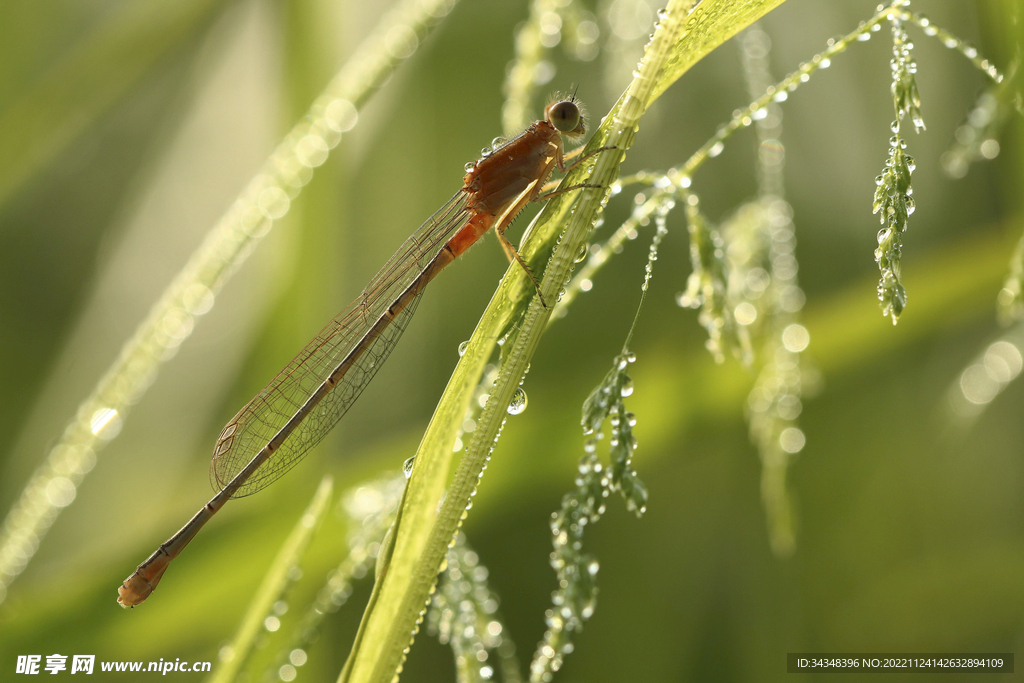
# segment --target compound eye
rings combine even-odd
[[[563,133],[571,133],[580,125],[581,119],[581,114],[579,108],[574,102],[568,101],[559,101],[549,106],[546,113],[547,120],[558,130]]]

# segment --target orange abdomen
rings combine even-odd
[[[456,258],[464,252],[490,229],[495,219],[494,215],[487,213],[478,213],[462,228],[451,238],[447,244]]]

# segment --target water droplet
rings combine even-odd
[[[631,378],[626,377],[620,388],[620,395],[623,397],[628,397],[633,393],[634,389],[633,383]]]
[[[475,168],[476,164],[475,162],[467,162],[464,167],[464,168],[467,172],[471,171]]]
[[[505,143],[505,139],[500,136],[494,138],[491,142],[491,146],[493,149],[497,149]]]
[[[403,462],[403,473],[406,479],[410,478],[412,473],[415,459],[416,456],[412,456],[407,459]]]
[[[528,401],[526,393],[521,387],[517,387],[511,401],[506,409],[509,415],[518,415],[525,411]]]
[[[461,342],[458,348],[458,354],[461,358],[465,353],[469,344],[468,340]]]
[[[481,149],[481,157],[486,158],[492,155],[493,154],[493,150],[489,147],[485,147]]]
[[[580,247],[574,259],[574,263],[578,263],[582,261],[586,258],[589,248],[589,244],[584,243]]]

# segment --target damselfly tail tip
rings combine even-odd
[[[118,589],[118,603],[123,608],[133,607],[145,601],[156,588],[170,560],[166,555],[160,556],[160,550],[134,571],[122,584]]]

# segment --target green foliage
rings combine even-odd
[[[920,112],[921,103],[916,82],[917,65],[912,55],[913,46],[900,18],[894,14],[892,19],[893,57],[891,64],[893,72],[891,90],[898,121],[901,125],[904,118],[909,119],[913,124],[916,133],[926,128]],[[900,3],[895,3],[894,7],[909,8],[909,0]]]
[[[228,683],[235,680],[245,663],[253,647],[257,636],[269,620],[277,621],[273,608],[300,572],[296,571],[299,566],[300,559],[314,532],[329,508],[334,482],[328,475],[323,480],[306,510],[281,548],[253,598],[234,638],[221,652],[221,662],[211,676],[211,683]],[[277,630],[275,626],[267,630]]]
[[[634,415],[625,410],[624,398],[633,394],[633,381],[625,371],[630,363],[635,362],[635,354],[625,351],[614,359],[612,368],[601,383],[588,397],[584,404],[582,423],[585,435],[595,435],[588,441],[586,449],[589,454],[596,450],[596,440],[604,437],[600,429],[606,420],[610,421],[611,428],[610,447],[610,477],[601,483],[610,492],[621,492],[626,501],[627,508],[639,516],[645,511],[647,496],[646,488],[631,467],[633,452],[636,445],[632,432],[636,419]],[[588,508],[595,501],[588,499]],[[602,493],[602,497],[607,497],[608,493]]]
[[[514,648],[498,613],[499,597],[488,587],[488,569],[480,563],[479,556],[469,547],[464,534],[460,533],[446,556],[445,567],[437,589],[434,593],[427,617],[428,631],[443,643],[451,646],[454,654],[457,679],[460,683],[477,683],[494,678],[496,664],[502,680],[508,683],[515,683],[520,680],[518,664],[514,656]]]
[[[686,192],[684,196],[690,239],[691,261],[693,270],[688,280],[686,291],[678,297],[680,306],[702,309],[698,320],[708,333],[707,347],[717,362],[725,362],[725,349],[732,349],[739,355],[746,355],[749,359],[749,350],[744,354],[744,344],[740,341],[739,332],[731,308],[727,307],[727,272],[724,244],[719,231],[700,212],[697,194]]]
[[[452,187],[466,158],[496,133],[500,74],[518,74],[519,115],[537,116],[537,73],[557,73],[560,89],[575,81],[593,110],[590,150],[611,140],[629,156],[628,172],[675,162],[734,104],[735,66],[668,88],[686,68],[775,3],[703,1],[674,39],[658,76],[655,40],[627,97],[611,67],[633,68],[638,53],[588,64],[579,29],[613,32],[602,7],[558,6],[565,55],[552,49],[550,8],[538,0],[521,35],[546,19],[532,71],[502,70],[525,5],[480,8],[465,2],[426,43],[430,12],[412,33],[380,28],[379,72],[365,89],[388,83],[341,149],[325,161],[334,136],[311,140],[321,106],[288,141],[301,168],[331,166],[314,179],[279,154],[269,175],[283,174],[288,217],[269,194],[260,217],[223,252],[212,276],[149,324],[160,342],[115,383],[120,398],[77,406],[141,315],[124,294],[154,298],[109,267],[129,227],[115,226],[79,251],[118,298],[62,319],[52,304],[55,261],[25,277],[14,262],[74,236],[78,222],[22,224],[16,219],[62,188],[46,170],[58,163],[83,182],[100,170],[76,157],[75,135],[106,146],[97,126],[117,126],[113,101],[134,100],[174,49],[195,53],[210,19],[173,29],[135,54],[149,67],[98,59],[80,64],[81,88],[67,90],[83,119],[32,136],[39,162],[0,155],[0,178],[15,178],[1,225],[7,225],[4,316],[21,341],[43,337],[29,315],[63,321],[69,361],[6,352],[4,368],[23,366],[38,375],[30,385],[3,369],[25,424],[6,464],[7,500],[26,531],[14,545],[6,527],[3,581],[12,586],[0,618],[4,657],[33,652],[96,652],[99,659],[215,658],[248,609],[249,670],[277,680],[330,680],[342,666],[373,557],[383,551],[382,580],[368,617],[387,627],[363,642],[385,651],[365,680],[451,678],[451,654],[421,641],[407,662],[405,652],[432,589],[437,608],[428,619],[456,650],[455,675],[515,678],[508,625],[526,642],[541,635],[540,601],[552,587],[534,511],[556,507],[579,448],[567,408],[620,341],[643,256],[630,253],[629,242],[654,227],[647,276],[664,237],[663,263],[635,343],[645,363],[629,367],[643,391],[629,401],[641,420],[643,485],[633,474],[634,424],[621,401],[626,378],[621,356],[588,402],[585,420],[597,433],[610,421],[610,463],[601,463],[589,442],[575,484],[553,521],[558,588],[537,662],[545,673],[573,647],[564,676],[585,679],[769,679],[779,652],[803,647],[808,626],[830,648],[854,650],[866,628],[899,648],[998,649],[1014,639],[1019,612],[1020,533],[1004,524],[1017,497],[1013,409],[1021,346],[1015,331],[972,352],[989,333],[976,312],[988,309],[1021,226],[970,183],[936,188],[924,166],[913,180],[934,213],[915,213],[915,259],[901,262],[902,234],[880,250],[893,275],[888,314],[897,313],[903,268],[914,277],[914,306],[895,335],[879,326],[853,238],[867,217],[842,208],[858,185],[826,177],[806,159],[809,146],[858,169],[858,107],[847,107],[821,132],[815,95],[797,103],[786,202],[777,189],[718,219],[747,190],[748,173],[724,145],[734,133],[768,119],[810,75],[891,18],[918,26],[995,78],[999,72],[971,47],[898,4],[838,40],[736,113],[691,159],[668,171],[619,176],[620,153],[599,155],[566,182],[592,177],[611,191],[590,190],[552,202],[529,231],[523,250],[555,310],[539,310],[531,283],[513,267],[497,291],[420,448],[392,550],[379,550],[397,489],[360,484],[409,456],[469,326],[491,289],[483,286],[502,257],[484,244],[431,288],[410,336],[343,432],[319,450],[345,458],[308,463],[258,498],[233,505],[190,546],[152,601],[126,615],[112,608],[117,579],[200,502],[207,438],[280,366],[274,345],[317,328]],[[670,300],[687,276],[683,231],[665,232],[672,206],[692,195],[695,171],[710,158],[718,161],[701,180],[701,267],[719,287],[716,309],[749,344],[750,372],[708,360],[699,329]],[[373,514],[326,515],[288,589],[290,609],[277,633],[266,629],[267,591],[251,599],[326,466],[343,487],[378,500]],[[950,70],[950,88],[926,92],[932,143],[920,142],[919,159],[934,157],[973,82]],[[1020,89],[1007,86],[977,105],[997,127],[968,114],[976,148],[1017,124],[1010,112]],[[891,149],[881,218],[907,210],[912,162],[899,144]],[[985,427],[951,436],[928,421],[954,394]],[[166,279],[195,244],[177,250],[151,248],[133,267]],[[804,5],[768,26],[776,42],[818,33]],[[904,123],[920,117],[913,71],[906,67],[891,95]],[[129,193],[113,214],[131,215],[133,205],[201,205],[181,184],[164,204]],[[772,256],[795,253],[794,206],[801,233],[801,283],[813,305],[804,314],[794,271]],[[272,223],[279,225],[207,317],[199,317]],[[636,513],[653,502],[641,525],[602,509],[616,486]],[[1020,250],[999,300],[1012,318],[1020,300]],[[509,407],[527,388],[532,400],[490,458]],[[114,339],[87,345],[69,321],[100,321]],[[186,405],[210,397],[199,419],[167,398],[176,384],[188,384]],[[206,349],[220,349],[233,329],[244,342],[188,375]],[[871,108],[868,87],[846,72],[845,97]],[[808,340],[827,389],[810,402],[816,374],[801,354]],[[760,459],[760,510],[757,464],[740,435],[744,406]],[[81,99],[106,69],[135,74]],[[162,160],[176,120],[172,111],[151,147]],[[575,635],[595,606],[597,557],[601,559],[602,612]],[[705,657],[726,648],[738,655],[724,674]],[[222,212],[256,167],[211,202]],[[18,504],[18,488],[44,453],[51,455]],[[148,394],[154,372],[180,348],[185,350]],[[930,69],[934,41],[922,41],[912,54]],[[143,165],[130,173],[141,188],[159,179]],[[387,81],[412,44],[427,48]],[[1021,158],[1010,133],[997,163]],[[506,619],[497,623],[488,605],[500,590]],[[797,494],[801,501],[800,551],[793,554]],[[620,189],[638,185],[644,200],[632,207]],[[54,51],[60,75],[77,51]],[[1001,221],[1015,239],[994,235],[989,219]],[[572,303],[572,326],[551,328]],[[215,32],[204,49],[215,52],[228,40]],[[325,272],[338,290],[310,288]],[[44,385],[50,364],[63,398]],[[601,91],[594,74],[603,71],[615,90]],[[306,248],[283,236],[306,229]],[[501,644],[481,629],[500,622]],[[488,367],[501,338],[501,368]],[[53,441],[72,413],[74,430]],[[337,235],[328,249],[310,235]],[[792,470],[805,436],[809,454]],[[582,543],[597,514],[606,521]],[[876,430],[881,415],[900,430]],[[956,635],[940,628],[956,613]],[[307,283],[282,295],[299,276]]]
[[[401,476],[385,476],[374,481],[365,482],[343,494],[341,505],[348,523],[347,540],[347,553],[335,569],[329,573],[326,580],[298,622],[289,626],[290,636],[281,648],[278,657],[270,663],[264,675],[268,678],[278,677],[283,680],[297,675],[296,667],[304,664],[311,646],[321,637],[325,618],[340,609],[353,593],[353,584],[367,575],[382,551],[380,540],[392,522],[405,485],[405,478]]]
[[[907,295],[901,280],[901,259],[904,233],[908,226],[908,219],[915,209],[910,177],[916,166],[914,159],[905,153],[906,143],[901,136],[903,118],[909,119],[918,133],[925,128],[920,112],[920,99],[916,83],[917,66],[911,54],[912,47],[901,19],[895,16],[892,20],[893,49],[891,90],[897,118],[891,126],[894,135],[890,140],[890,151],[883,173],[877,177],[872,210],[879,216],[883,228],[878,235],[878,247],[875,251],[875,259],[881,271],[878,293],[884,315],[889,316],[895,325],[906,305]],[[904,8],[909,2],[899,3]]]
[[[624,352],[614,359],[613,367],[584,403],[582,423],[585,435],[591,435],[585,446],[586,453],[580,460],[575,489],[563,497],[560,510],[552,515],[551,529],[554,549],[550,563],[557,573],[559,587],[552,595],[553,607],[545,612],[547,629],[530,666],[531,681],[550,681],[563,664],[565,656],[573,650],[572,633],[581,631],[584,623],[595,612],[598,590],[596,580],[600,564],[594,556],[583,552],[583,533],[605,514],[607,497],[617,492],[623,497],[628,508],[639,517],[646,510],[647,488],[632,469],[631,460],[636,443],[632,430],[637,418],[626,410],[623,398],[633,393],[633,381],[624,371],[636,358],[632,353]],[[610,422],[611,434],[609,442],[610,465],[602,465],[596,453],[598,440],[603,439],[602,427],[606,421]]]
[[[375,588],[375,596],[364,618],[363,634],[341,679],[347,681],[389,680],[402,663],[409,638],[415,635],[426,596],[434,584],[445,546],[453,539],[503,423],[505,411],[540,340],[550,312],[534,298],[523,273],[513,268],[502,282],[463,355],[419,448],[395,538],[395,548],[383,585]],[[671,54],[718,44],[739,27],[726,21],[716,29],[714,42],[686,41],[685,36],[708,37],[691,29],[701,18],[687,15],[688,1],[673,2],[663,13],[636,76],[583,151],[611,146],[616,152],[598,155],[593,166],[571,172],[562,180],[566,186],[582,181],[608,189],[617,175],[621,157],[632,145],[639,120],[664,84],[662,70]],[[539,252],[548,257],[541,288],[549,299],[567,282],[578,251],[589,236],[607,192],[584,193],[568,213],[571,201],[560,195],[548,203],[528,232],[530,237],[520,250],[524,259],[532,265]],[[529,302],[514,335],[506,342],[497,380],[470,443],[455,470],[439,510],[436,505],[448,476],[459,416],[464,413],[475,383],[469,378],[480,377],[492,343],[503,335],[516,307],[521,308]],[[563,230],[562,219],[571,215]]]
[[[884,227],[878,234],[878,246],[875,252],[875,260],[879,265],[881,276],[878,287],[878,295],[884,315],[889,316],[895,325],[906,306],[907,296],[901,281],[901,262],[904,232],[907,228],[909,216],[914,212],[915,204],[912,196],[911,175],[916,166],[914,159],[905,153],[906,143],[897,133],[890,140],[890,151],[883,173],[876,178],[876,189],[873,202],[873,213],[880,213],[880,221]],[[900,127],[894,124],[894,130]]]

